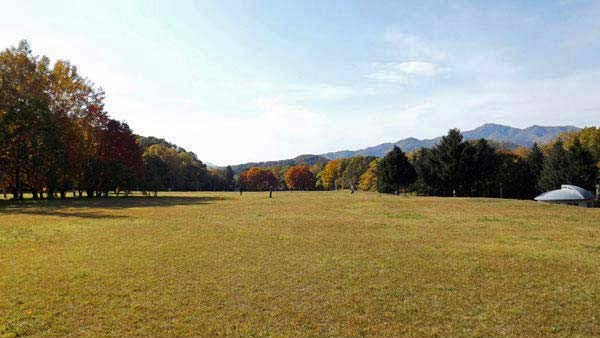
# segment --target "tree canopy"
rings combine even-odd
[[[395,192],[399,192],[403,189],[405,189],[416,180],[416,172],[413,166],[409,161],[404,152],[396,146],[389,152],[385,155],[379,163],[377,170],[378,177],[377,182],[377,191],[388,193]]]
[[[285,179],[287,186],[290,190],[314,190],[315,188],[316,178],[308,165],[295,165],[288,169],[285,175]]]
[[[252,191],[266,191],[272,188],[277,186],[278,181],[274,174],[265,168],[253,167],[248,170],[243,172],[240,177],[240,183],[244,189]]]

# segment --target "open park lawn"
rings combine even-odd
[[[276,192],[271,200],[266,193],[163,193],[158,198],[140,197],[12,203],[0,201],[0,336],[145,336],[352,337],[600,337],[600,210],[509,200],[407,197],[345,192]]]

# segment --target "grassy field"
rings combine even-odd
[[[331,192],[285,193],[268,198],[266,193],[175,193],[156,198],[141,198],[28,202],[21,204],[0,203],[0,336],[168,336],[327,337],[331,336],[444,337],[600,337],[600,210],[508,200],[398,197],[366,193]]]

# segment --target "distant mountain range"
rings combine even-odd
[[[535,141],[540,144],[548,143],[553,140],[560,134],[564,132],[580,130],[573,126],[540,126],[536,125],[523,129],[497,124],[489,123],[481,126],[473,130],[461,132],[466,140],[472,140],[484,138],[484,139],[498,143],[505,147],[514,148],[518,146],[531,147]],[[231,167],[237,173],[241,172],[253,166],[263,167],[279,165],[292,165],[300,163],[304,163],[312,165],[318,162],[325,162],[329,160],[357,156],[374,156],[381,157],[391,150],[395,145],[399,147],[405,152],[411,152],[424,147],[427,148],[432,147],[438,143],[442,136],[431,139],[418,139],[411,137],[400,140],[394,143],[384,143],[375,146],[357,150],[345,150],[317,155],[301,155],[295,158],[277,161],[257,162],[236,165]]]
[[[535,142],[542,144],[550,142],[563,132],[575,131],[580,129],[573,126],[558,126],[554,127],[540,126],[536,125],[523,129],[490,123],[481,126],[473,130],[461,132],[466,140],[482,139],[482,138],[512,147],[520,146],[529,147]],[[411,137],[392,143],[384,143],[375,146],[357,150],[346,150],[322,154],[325,158],[332,159],[351,157],[360,155],[365,156],[375,156],[382,157],[396,145],[406,152],[411,152],[424,147],[428,148],[433,146],[438,143],[441,137],[421,140]]]

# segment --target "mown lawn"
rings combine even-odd
[[[366,193],[331,192],[285,193],[269,198],[267,193],[174,193],[155,198],[77,200],[15,204],[0,202],[0,336],[167,336],[328,337],[333,336],[442,337],[600,337],[600,210],[508,200],[398,197]]]

